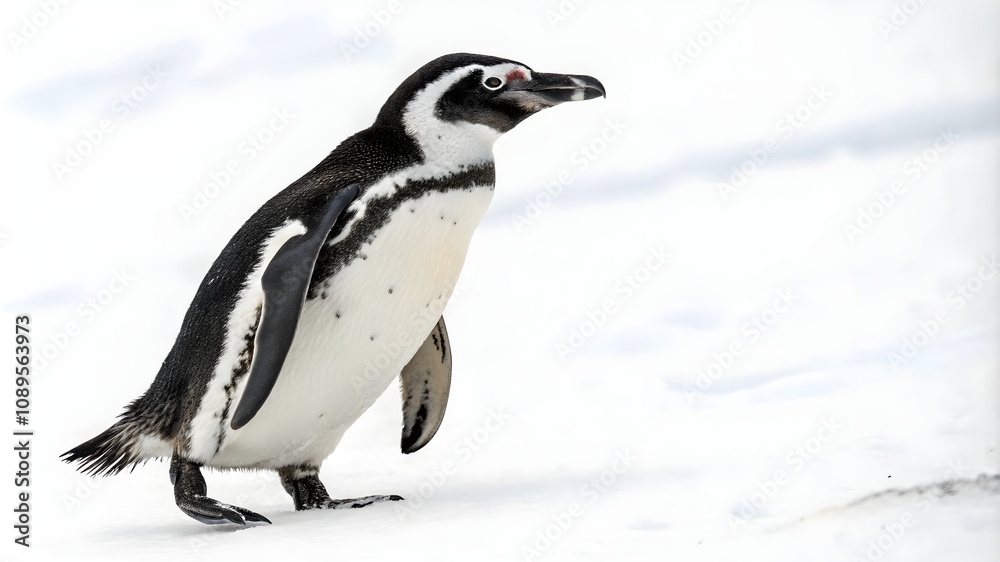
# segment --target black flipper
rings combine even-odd
[[[264,270],[261,280],[264,296],[263,310],[255,338],[253,356],[245,390],[231,421],[231,427],[235,430],[247,424],[256,414],[263,405],[277,380],[293,339],[316,261],[323,245],[341,213],[358,195],[359,185],[353,184],[335,195],[328,204],[318,224],[305,234],[291,238],[281,247]]]
[[[401,451],[408,454],[417,451],[430,441],[442,423],[448,401],[452,368],[452,357],[450,344],[443,316],[413,357],[402,370],[400,377],[403,399],[403,427],[401,441]]]

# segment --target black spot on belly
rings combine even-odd
[[[393,294],[393,289],[391,286],[388,290],[388,294]]]
[[[335,312],[335,316],[336,318],[340,318],[341,317],[341,313],[339,310]]]
[[[370,341],[375,341],[375,336],[373,335],[371,336],[370,337]]]

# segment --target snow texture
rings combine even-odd
[[[13,354],[13,315],[31,313],[34,326],[32,548],[15,545],[10,510],[5,551],[9,560],[271,560],[303,555],[320,560],[782,560],[987,561],[1000,557],[997,349],[997,156],[1000,145],[1000,89],[997,30],[1000,5],[991,0],[907,1],[521,2],[272,2],[66,3],[21,0],[5,3],[2,99],[4,172],[0,224],[5,350]],[[109,426],[125,404],[145,390],[170,346],[201,277],[232,233],[263,202],[313,166],[341,140],[372,122],[384,98],[414,69],[436,56],[457,50],[505,56],[543,72],[588,73],[606,85],[608,98],[553,108],[531,118],[496,142],[497,190],[446,313],[454,351],[454,380],[447,416],[435,439],[416,455],[399,455],[400,396],[391,389],[349,431],[320,474],[334,498],[398,492],[408,501],[343,511],[297,513],[273,473],[207,472],[210,495],[267,515],[273,526],[201,526],[175,508],[164,461],[112,478],[91,480],[58,461],[58,455]],[[8,378],[3,420],[13,429],[13,384]],[[15,472],[11,444],[4,466]]]

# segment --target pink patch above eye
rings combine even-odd
[[[523,71],[519,69],[515,69],[508,72],[506,76],[507,81],[520,80],[525,79],[525,75]]]

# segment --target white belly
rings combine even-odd
[[[464,190],[430,193],[417,200],[404,202],[371,241],[360,249],[367,259],[356,259],[336,274],[325,291],[326,297],[308,301],[304,306],[294,340],[278,380],[263,407],[247,425],[233,432],[228,421],[241,397],[247,376],[238,383],[225,424],[221,445],[192,435],[192,448],[209,466],[252,466],[271,468],[302,464],[318,465],[333,451],[348,428],[382,394],[419,347],[441,315],[457,281],[473,234],[488,206],[494,192],[487,186]]]

